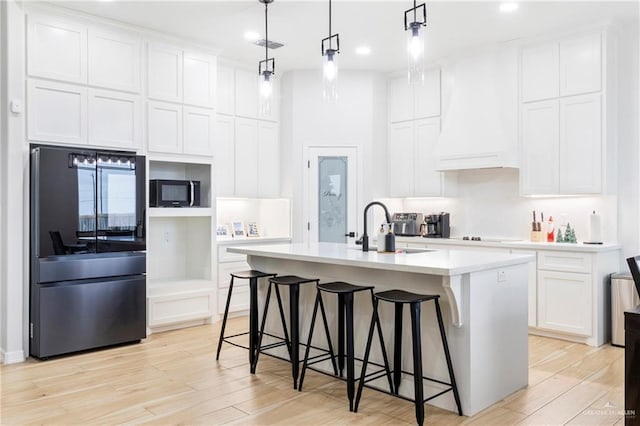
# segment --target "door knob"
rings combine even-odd
[[[349,232],[343,235],[346,237],[349,237],[354,238],[356,236],[355,232]]]

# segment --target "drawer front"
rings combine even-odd
[[[218,261],[222,263],[225,262],[232,262],[245,261],[247,256],[243,254],[233,253],[227,252],[227,246],[218,246]]]
[[[565,272],[592,273],[592,255],[584,253],[556,252],[539,251],[538,253],[537,266],[539,270],[549,270]]]
[[[250,295],[248,286],[234,286],[234,287],[229,308],[229,312],[245,311],[249,309],[249,305]],[[218,312],[220,315],[224,314],[228,293],[228,288],[218,290]]]
[[[192,293],[168,297],[148,298],[148,323],[149,327],[165,325],[193,320],[210,318],[213,314],[215,308],[214,303],[215,292],[203,292],[201,293]]]
[[[231,278],[230,275],[233,272],[237,272],[251,269],[249,265],[246,261],[239,261],[241,262],[236,262],[220,263],[218,266],[218,288],[220,289],[229,287],[229,283]],[[248,286],[248,280],[237,280],[234,284],[236,288],[241,285]]]

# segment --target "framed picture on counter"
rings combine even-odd
[[[233,233],[232,234],[233,238],[242,238],[246,237],[244,225],[242,221],[236,221],[232,222],[232,229]]]
[[[223,225],[217,225],[216,229],[216,233],[217,239],[221,240],[230,239],[232,238],[232,233],[229,225],[225,224]]]
[[[259,237],[260,235],[260,228],[257,222],[248,222],[247,225],[247,237]]]

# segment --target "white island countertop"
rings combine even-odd
[[[414,251],[406,253],[379,253],[375,251],[363,252],[361,246],[333,243],[291,244],[263,245],[241,247],[231,247],[226,250],[235,253],[257,256],[267,255],[273,258],[351,266],[445,276],[451,276],[525,263],[535,260],[535,256],[526,254],[512,254],[481,251],[457,250],[436,250]]]

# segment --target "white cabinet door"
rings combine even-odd
[[[415,120],[415,175],[414,179],[415,183],[415,196],[442,196],[442,173],[436,171],[437,161],[434,154],[440,131],[440,118],[435,118]]]
[[[521,186],[521,193],[526,194],[556,194],[559,190],[559,113],[558,100],[549,100],[522,105],[522,123]]]
[[[209,156],[213,154],[214,118],[214,113],[212,110],[185,106],[183,109],[183,124],[184,128],[183,139],[183,152],[186,154],[205,155]]]
[[[412,120],[407,122],[395,123],[389,125],[388,149],[389,165],[388,173],[389,179],[389,192],[391,196],[401,197],[406,196],[413,196],[415,191],[414,180],[414,124]]]
[[[579,335],[590,336],[592,332],[592,287],[590,274],[571,273],[550,271],[538,271],[538,328],[560,331]]]
[[[218,113],[232,115],[235,113],[235,74],[233,68],[224,66],[218,66],[217,71],[217,83],[216,87],[217,97],[217,103],[216,107]]]
[[[258,147],[257,151],[258,167],[258,197],[277,197],[280,193],[280,173],[278,124],[270,122],[259,122],[258,127]]]
[[[564,40],[560,42],[560,96],[566,96],[587,93],[601,90],[602,61],[601,60],[601,33],[593,33]]]
[[[87,83],[87,30],[85,26],[56,17],[29,14],[28,18],[27,33],[27,66],[29,75],[85,84]]]
[[[406,78],[398,78],[388,81],[388,119],[391,123],[410,120],[414,118],[414,95],[413,88],[408,82]]]
[[[601,94],[591,94],[560,99],[560,148],[559,157],[560,179],[560,191],[564,193],[578,194],[583,193],[600,193],[602,189],[602,133]]]
[[[139,96],[110,91],[94,89],[88,89],[88,115],[89,119],[88,138],[90,144],[119,148],[138,149],[141,145],[141,102]]]
[[[215,134],[214,138],[215,154],[215,178],[216,192],[217,196],[233,196],[235,188],[235,154],[234,149],[235,119],[231,116],[217,115],[215,123]]]
[[[187,104],[209,108],[214,108],[216,99],[216,58],[212,56],[190,52],[185,52],[183,61],[183,76],[184,104]]]
[[[414,116],[416,119],[423,118],[434,117],[440,115],[440,104],[441,100],[440,95],[440,72],[439,68],[434,70],[430,70],[425,72],[424,84],[415,86],[414,99]]]
[[[149,102],[147,114],[147,145],[149,151],[172,153],[181,153],[183,145],[182,107],[176,105],[158,102]]]
[[[27,131],[29,140],[51,142],[61,142],[81,144],[87,144],[87,88],[78,86],[34,79],[28,79],[27,104],[28,110]]]
[[[235,195],[242,197],[256,197],[258,193],[258,124],[257,120],[241,118],[236,118],[235,143]]]
[[[88,80],[90,85],[138,93],[140,92],[141,78],[140,74],[141,42],[139,34],[122,31],[113,31],[96,28],[89,28],[88,35]]]
[[[235,87],[235,115],[243,117],[254,118],[258,118],[258,78],[257,73],[244,70],[236,70],[235,75],[236,82]]]
[[[183,98],[182,74],[183,72],[183,55],[180,49],[171,46],[148,43],[147,63],[148,98],[174,102],[182,102]]]
[[[524,48],[522,52],[522,78],[521,82],[522,86],[522,102],[536,101],[558,97],[559,93],[559,46],[557,42],[553,42],[540,45]]]

